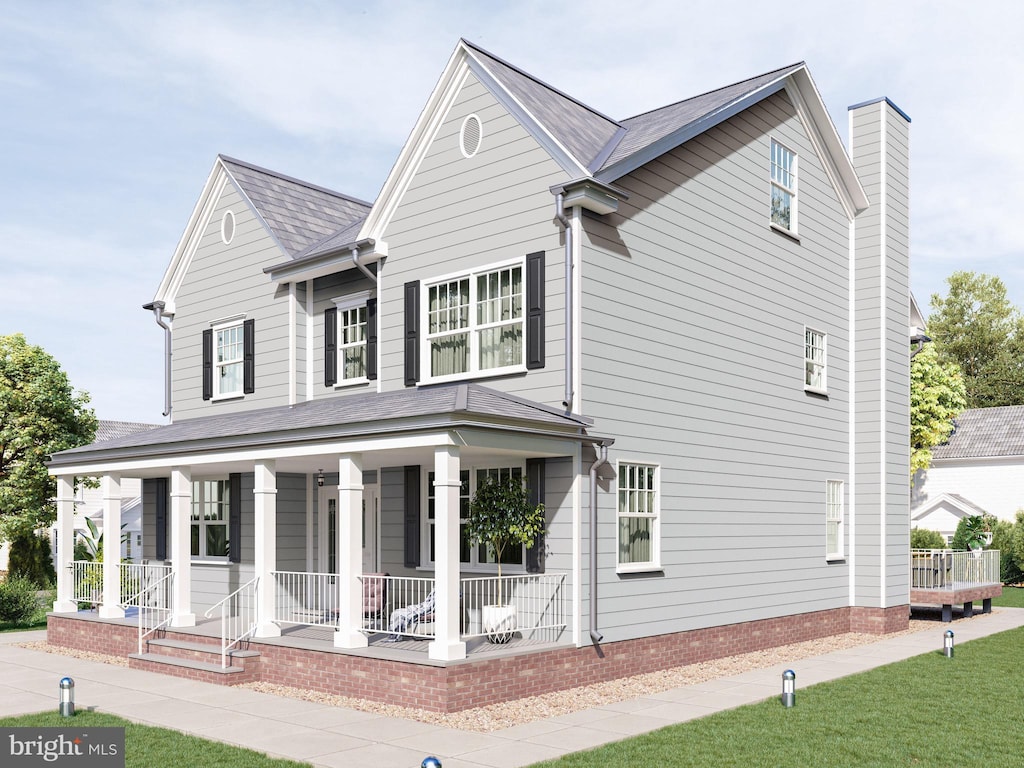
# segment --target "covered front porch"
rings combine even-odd
[[[248,642],[277,642],[277,638],[329,644],[339,652],[412,653],[435,662],[458,662],[471,653],[507,653],[517,648],[580,643],[580,470],[589,438],[582,419],[482,387],[462,384],[421,390],[350,397],[185,422],[55,455],[49,466],[58,483],[58,592],[54,612],[88,618],[134,625],[139,653],[163,633],[217,630],[224,665]],[[503,560],[500,580],[493,554],[467,540],[464,522],[475,484],[494,472],[522,476],[534,499],[547,507],[547,537]],[[142,477],[146,564],[132,567],[114,560],[92,563],[71,561],[74,477],[99,476],[104,503],[104,536],[108,542],[119,537],[121,479]]]

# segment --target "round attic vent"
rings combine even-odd
[[[235,217],[232,210],[226,210],[222,218],[221,229],[221,235],[223,243],[228,245],[232,242],[235,232]]]
[[[469,158],[473,157],[479,149],[482,137],[482,124],[480,119],[476,114],[472,114],[466,117],[462,125],[460,134],[461,150],[464,157]]]

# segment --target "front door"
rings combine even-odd
[[[337,558],[338,540],[338,511],[339,507],[337,489],[326,489],[322,490],[322,500],[320,514],[320,530],[322,531],[320,553],[321,571],[336,574],[338,566]],[[378,549],[379,505],[379,494],[376,486],[366,486],[363,491],[362,510],[362,573],[372,573],[378,571],[379,555]]]

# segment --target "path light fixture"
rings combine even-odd
[[[949,658],[953,658],[954,654],[954,632],[951,630],[946,630],[944,634],[944,640],[943,649],[945,657]]]
[[[74,694],[74,682],[72,678],[68,677],[63,677],[59,683],[60,694],[59,705],[59,712],[62,717],[71,717],[75,715]]]
[[[433,756],[429,756],[423,759],[421,764],[421,768],[442,768],[442,765],[439,759]]]
[[[789,708],[795,706],[795,672],[789,668],[782,674],[783,684],[783,690],[781,700],[784,707]]]

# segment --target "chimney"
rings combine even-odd
[[[909,600],[909,337],[909,117],[885,97],[848,108],[852,162],[871,204],[855,218],[853,242],[854,354],[853,409],[854,448],[851,511],[851,600],[853,607],[853,631],[881,631],[905,619]]]

